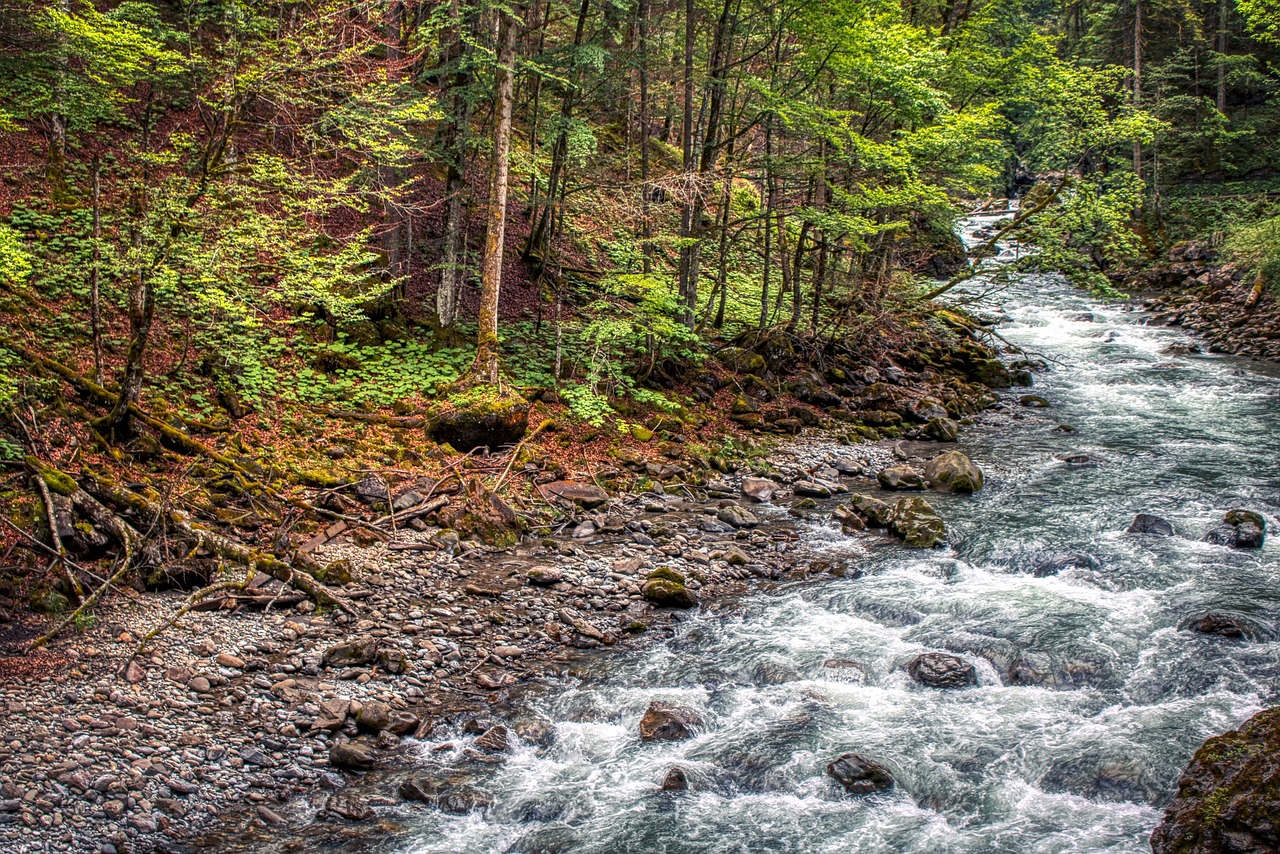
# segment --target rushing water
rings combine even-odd
[[[1161,354],[1181,333],[1141,325],[1141,315],[1090,298],[1050,279],[1027,279],[1000,297],[1004,336],[1053,362],[1034,390],[1053,404],[1011,430],[970,430],[961,445],[985,470],[988,484],[979,495],[935,500],[952,533],[949,549],[923,552],[891,547],[865,553],[855,540],[812,532],[810,548],[856,559],[865,576],[807,582],[748,598],[733,616],[703,614],[685,621],[675,639],[643,652],[602,655],[578,678],[534,698],[535,712],[555,723],[554,742],[547,748],[518,747],[486,785],[497,799],[491,810],[462,817],[423,811],[407,852],[1060,852],[1142,852],[1184,765],[1201,741],[1280,699],[1280,642],[1238,642],[1178,630],[1186,619],[1216,610],[1246,615],[1268,633],[1280,615],[1280,577],[1274,544],[1249,553],[1201,543],[1199,537],[1231,507],[1250,507],[1274,519],[1280,495],[1277,381],[1226,358]],[[978,665],[979,687],[945,692],[915,685],[900,668],[912,655],[929,649],[963,653]],[[861,800],[843,794],[825,774],[826,762],[850,750],[889,765],[899,784],[891,793]],[[654,698],[698,708],[707,729],[688,743],[641,744],[636,735],[639,717]],[[1140,510],[1170,518],[1179,536],[1161,540],[1122,533]],[[1094,558],[1055,576],[1036,577],[1034,567],[1068,551]],[[662,796],[655,789],[673,763],[689,771],[692,792]],[[1003,684],[1016,661],[1051,678],[1038,686]],[[829,659],[856,661],[866,670],[865,684],[840,677],[853,671],[822,666]],[[1091,453],[1097,465],[1067,465],[1058,456]]]

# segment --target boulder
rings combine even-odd
[[[982,487],[984,479],[981,471],[963,452],[952,450],[939,455],[928,462],[925,468],[924,477],[930,488],[936,491],[969,494],[979,491]]]
[[[937,441],[944,442],[957,442],[960,428],[958,423],[950,418],[936,418],[930,420],[924,428],[925,435]]]
[[[974,665],[955,655],[935,652],[919,654],[906,665],[907,672],[916,682],[931,687],[944,689],[970,687],[977,684],[976,670]]]
[[[387,483],[383,478],[371,475],[357,482],[355,486],[355,492],[358,499],[364,503],[371,504],[390,501],[390,494]]]
[[[1208,532],[1203,539],[1207,542],[1239,549],[1252,549],[1261,548],[1265,540],[1266,520],[1261,514],[1243,509],[1230,510],[1224,517],[1223,521]]]
[[[738,506],[732,505],[720,508],[716,515],[717,519],[736,529],[757,527],[759,521],[750,511]]]
[[[527,432],[530,404],[519,396],[486,392],[467,405],[434,414],[429,420],[427,431],[431,440],[442,445],[447,444],[459,452],[466,453],[480,447],[487,447],[494,450],[504,446],[517,444]]]
[[[1137,514],[1125,533],[1167,537],[1174,535],[1174,528],[1168,520],[1151,514],[1141,513]]]
[[[889,490],[922,490],[926,488],[925,480],[921,474],[907,465],[894,465],[881,470],[877,475],[877,480],[882,487]]]
[[[644,598],[652,603],[663,607],[684,608],[696,607],[698,603],[697,598],[693,591],[687,588],[684,577],[679,573],[668,568],[660,568],[649,573],[641,587],[641,592]]]
[[[395,647],[383,647],[378,650],[376,656],[376,662],[383,672],[394,675],[400,675],[409,672],[412,668],[411,662],[403,651]]]
[[[653,701],[642,717],[639,727],[641,740],[646,742],[663,741],[677,741],[689,739],[695,735],[696,728],[702,726],[703,721],[697,713],[687,708],[659,701]]]
[[[557,567],[540,565],[529,568],[526,572],[526,579],[529,584],[537,586],[550,586],[562,581],[564,577],[563,570]]]
[[[356,722],[361,728],[375,732],[380,732],[390,725],[392,718],[392,710],[387,704],[379,701],[369,701],[360,706],[360,710],[356,716]]]
[[[865,518],[871,527],[886,528],[891,524],[893,513],[893,506],[877,498],[863,494],[855,494],[849,503],[853,509]]]
[[[497,752],[503,752],[507,750],[509,743],[509,733],[506,726],[499,724],[488,729],[476,739],[475,746]]]
[[[834,492],[827,486],[814,481],[802,480],[794,483],[792,487],[794,495],[815,498],[830,498]]]
[[[764,373],[767,367],[764,357],[755,352],[734,346],[723,348],[716,353],[716,358],[729,369],[742,374],[757,375]]]
[[[778,486],[772,481],[764,478],[747,477],[742,480],[741,488],[743,495],[761,503],[768,502]]]
[[[945,419],[949,417],[948,413],[942,403],[936,398],[925,396],[909,404],[904,408],[903,413],[907,418],[917,423],[926,424],[934,420]]]
[[[366,771],[372,768],[376,761],[376,754],[371,746],[362,742],[342,742],[332,745],[329,754],[329,763],[335,767],[351,770]]]
[[[974,361],[971,375],[975,381],[994,389],[1007,389],[1013,385],[1013,377],[1003,363],[994,359],[983,359]]]
[[[1183,629],[1203,634],[1212,635],[1235,640],[1259,641],[1268,639],[1270,633],[1260,626],[1241,616],[1220,612],[1212,612],[1203,616],[1190,620],[1183,625]]]
[[[895,504],[889,526],[894,533],[903,538],[904,544],[916,548],[931,548],[942,542],[946,535],[945,523],[923,498],[915,497],[901,499]]]
[[[344,697],[320,701],[319,705],[320,711],[310,728],[314,730],[320,729],[332,731],[339,729],[345,721],[350,707],[350,701]]]
[[[687,775],[682,769],[677,766],[672,766],[667,773],[660,788],[664,792],[670,792],[687,791],[689,788],[689,783]]]
[[[376,659],[378,642],[375,638],[364,636],[336,644],[325,651],[322,659],[324,666],[334,668],[341,668],[366,665],[371,663]]]
[[[606,503],[609,499],[609,495],[601,488],[592,484],[585,484],[568,481],[556,481],[541,486],[538,488],[543,497],[549,500],[557,499],[577,505],[589,510],[594,509]]]
[[[1178,784],[1178,790],[1150,840],[1153,854],[1221,854],[1225,852],[1254,852],[1258,854],[1280,850],[1280,707],[1263,710],[1237,730],[1209,739],[1195,754]]]
[[[894,780],[890,772],[882,765],[855,753],[845,753],[827,765],[826,769],[829,776],[833,777],[848,793],[856,795],[867,795],[890,790],[894,787]]]

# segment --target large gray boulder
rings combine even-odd
[[[926,464],[924,475],[929,487],[935,491],[968,494],[977,492],[982,488],[984,480],[981,470],[963,453],[955,449],[936,456]]]

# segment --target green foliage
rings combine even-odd
[[[1280,214],[1236,229],[1227,237],[1226,248],[1232,258],[1244,264],[1274,290],[1280,290]]]

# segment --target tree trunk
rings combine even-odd
[[[1134,0],[1133,51],[1133,105],[1135,110],[1140,109],[1142,96],[1142,29],[1143,25],[1142,14],[1142,0]],[[1142,142],[1135,140],[1133,144],[1133,163],[1135,174],[1142,178],[1143,170],[1143,159]]]
[[[92,164],[92,256],[90,276],[90,303],[91,336],[94,361],[93,380],[102,383],[103,354],[101,328],[100,272],[101,262],[101,201],[100,180],[101,168],[98,156],[95,153]]]
[[[447,329],[453,326],[457,319],[463,265],[462,242],[465,226],[465,211],[464,198],[467,133],[470,117],[470,103],[463,90],[470,81],[466,69],[468,41],[462,37],[464,22],[459,0],[454,0],[450,10],[453,40],[446,51],[457,54],[453,59],[458,65],[453,73],[442,80],[440,101],[452,100],[452,110],[447,126],[445,144],[448,162],[444,190],[446,200],[440,279],[436,297],[436,314],[440,326]]]
[[[685,0],[685,29],[683,71],[683,105],[682,128],[683,150],[682,167],[686,183],[692,179],[694,167],[693,112],[693,72],[695,41],[695,23],[696,7],[695,0]],[[683,189],[680,235],[683,242],[680,252],[679,276],[680,320],[691,329],[695,323],[689,290],[693,260],[692,246],[688,244],[693,232],[694,196],[697,190],[686,185]]]
[[[648,0],[639,0],[637,8],[639,52],[639,112],[641,155],[641,234],[643,261],[643,273],[652,273],[653,248],[650,242],[651,235],[650,216],[650,188],[648,184],[650,175],[650,146],[648,72]]]
[[[1218,55],[1218,60],[1216,72],[1216,107],[1219,112],[1225,115],[1226,109],[1226,64],[1225,57],[1227,49],[1228,39],[1227,23],[1228,19],[1228,0],[1219,0],[1217,15],[1217,28],[1216,51]]]
[[[509,173],[510,139],[512,122],[516,20],[507,10],[500,10],[499,17],[497,68],[496,121],[485,249],[478,320],[477,355],[471,371],[473,381],[495,385],[499,384],[498,339],[498,313],[503,260]]]

